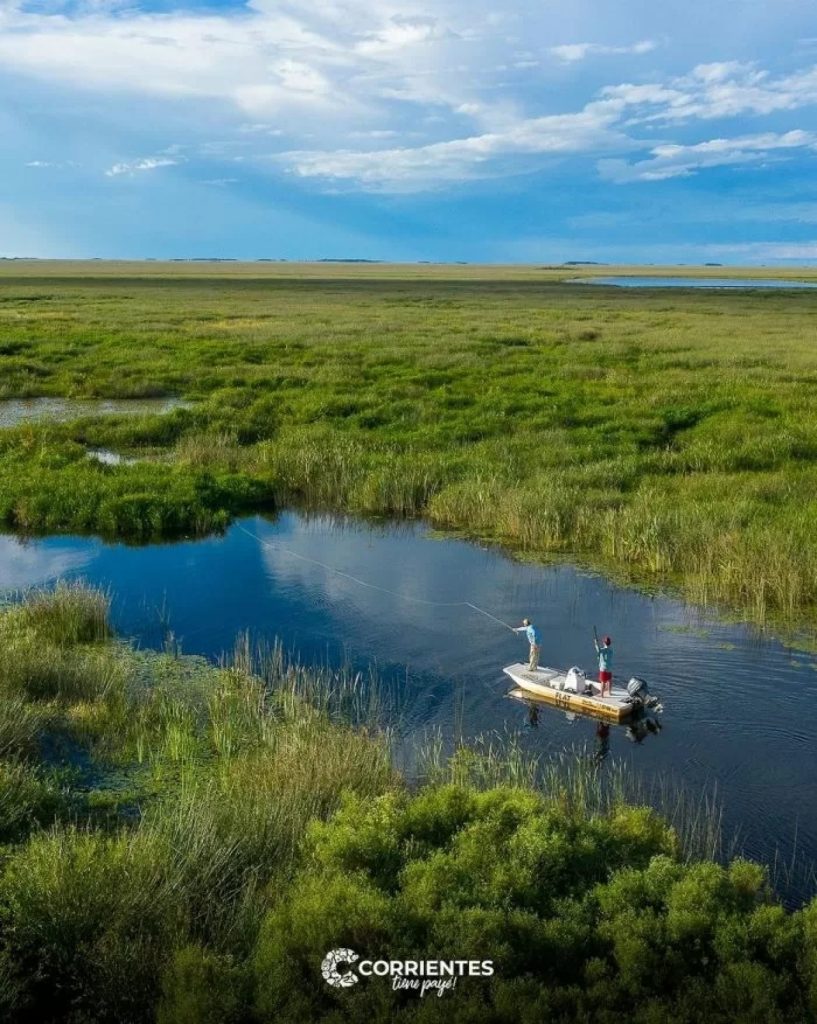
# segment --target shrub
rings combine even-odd
[[[235,1024],[245,1018],[248,1001],[246,969],[227,956],[220,956],[199,946],[188,945],[177,951],[162,976],[162,994],[157,1013],[157,1024]]]
[[[36,836],[8,861],[0,883],[3,945],[21,991],[16,1001],[29,1017],[40,1021],[83,1020],[132,1022],[152,1019],[151,1009],[157,994],[162,966],[183,928],[183,909],[167,878],[165,849],[145,836],[125,834],[110,838],[79,830],[70,829]]]
[[[766,1024],[807,1020],[806,988],[800,968],[805,915],[788,914],[772,901],[764,872],[742,861],[725,868],[710,862],[680,863],[674,833],[647,809],[620,807],[588,816],[558,800],[506,787],[482,793],[450,786],[413,795],[392,793],[373,801],[349,796],[332,820],[311,826],[303,868],[261,925],[254,962],[257,1013],[262,1021],[531,1021],[697,1024],[702,1021]],[[364,978],[347,990],[320,986],[320,960],[330,948],[348,948],[371,959],[492,959],[497,973],[490,979],[465,978],[443,999],[419,1000],[416,993],[394,991],[388,979]],[[810,980],[814,965],[809,960],[802,969]]]

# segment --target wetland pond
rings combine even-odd
[[[383,682],[399,692],[401,735],[409,741],[439,727],[444,736],[520,732],[525,747],[543,752],[584,745],[593,753],[597,722],[542,706],[537,729],[529,727],[527,706],[505,697],[510,687],[501,667],[526,658],[526,641],[463,603],[469,601],[508,624],[530,615],[543,631],[541,664],[594,668],[592,625],[614,637],[618,678],[639,674],[663,700],[662,729],[639,740],[622,727],[610,727],[610,753],[644,780],[661,776],[679,781],[693,793],[714,793],[721,804],[727,841],[737,834],[741,851],[759,860],[784,862],[796,852],[801,871],[817,856],[817,779],[811,718],[817,694],[817,656],[793,650],[746,627],[719,622],[675,600],[641,594],[566,565],[545,566],[516,562],[499,551],[456,539],[439,539],[422,523],[379,525],[325,516],[306,516],[289,512],[271,520],[259,516],[237,522],[221,537],[134,547],[83,537],[52,537],[30,540],[0,534],[0,593],[51,584],[56,578],[81,579],[111,590],[114,628],[143,646],[162,648],[170,629],[184,652],[215,657],[232,648],[237,634],[246,629],[257,641],[279,638],[285,649],[305,663],[348,664],[364,671],[374,664]]]
[[[599,276],[571,279],[565,283],[580,284],[602,285],[635,288],[692,288],[715,289],[817,289],[817,281],[811,281],[776,279],[731,278],[668,276]]]
[[[0,399],[0,428],[14,427],[26,423],[55,422],[67,422],[87,416],[163,414],[182,407],[189,407],[191,403],[173,397],[132,399],[76,399],[53,397],[41,397],[26,399]]]

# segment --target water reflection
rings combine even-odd
[[[565,565],[546,567],[516,563],[493,551],[459,541],[434,539],[422,525],[372,527],[330,517],[287,514],[273,522],[257,517],[236,525],[222,537],[137,548],[86,538],[49,538],[25,543],[11,537],[0,537],[0,590],[41,584],[61,574],[109,587],[115,596],[113,612],[116,629],[143,644],[160,648],[170,636],[183,650],[213,656],[231,648],[238,633],[247,628],[259,641],[279,637],[285,648],[309,662],[347,662],[365,674],[371,664],[398,693],[403,729],[416,736],[429,729],[468,736],[514,730],[539,753],[582,742],[604,762],[611,754],[647,779],[670,773],[697,791],[719,790],[727,833],[740,828],[747,854],[765,859],[794,840],[811,857],[817,852],[817,777],[814,772],[810,712],[817,694],[817,659],[790,651],[748,629],[702,619],[681,603],[637,594]],[[557,708],[545,707],[532,714],[527,706],[508,701],[503,666],[519,660],[519,638],[464,603],[469,601],[505,622],[516,623],[531,614],[542,632],[542,664],[592,669],[596,663],[591,624],[602,621],[615,638],[618,678],[644,677],[664,703],[663,727],[647,718],[630,733],[617,726],[601,737],[594,720],[579,717],[571,724]]]
[[[42,397],[27,399],[0,399],[0,428],[12,427],[29,422],[65,422],[89,416],[116,415],[162,414],[180,408],[189,407],[191,403],[173,397],[134,399],[71,399],[55,397]]]
[[[658,717],[644,713],[634,717],[626,726],[625,735],[629,741],[640,744],[650,735],[657,736],[661,731],[662,725]]]
[[[61,577],[75,575],[94,560],[92,551],[79,548],[69,539],[60,545],[46,546],[41,542],[24,540],[0,534],[0,594],[47,584]]]
[[[609,754],[610,744],[610,725],[606,722],[599,722],[596,727],[595,734],[594,762],[599,765],[606,759]]]

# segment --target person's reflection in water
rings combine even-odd
[[[610,743],[610,726],[605,722],[598,722],[595,734],[596,738],[594,756],[594,761],[596,765],[600,765],[608,755]]]
[[[532,701],[528,703],[528,726],[531,728],[539,728],[539,713],[540,715],[539,707]]]

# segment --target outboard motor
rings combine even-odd
[[[647,683],[643,678],[637,677],[632,677],[627,684],[627,691],[630,697],[634,700],[639,700],[645,703],[649,693]]]

